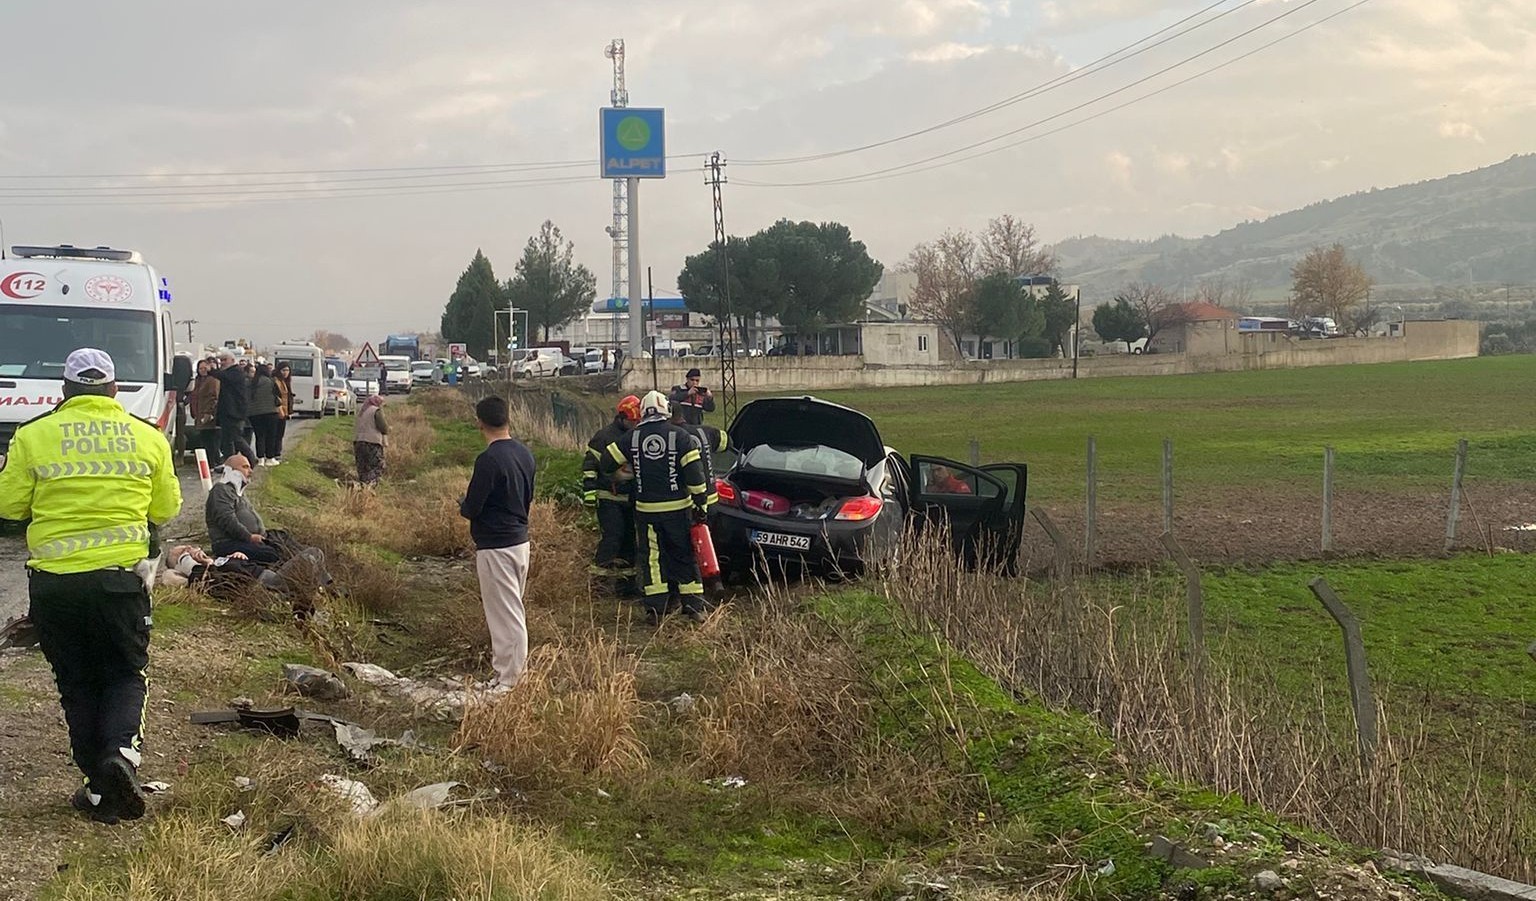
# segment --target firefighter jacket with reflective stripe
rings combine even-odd
[[[16,431],[4,469],[0,471],[0,518],[31,521],[27,531],[29,567],[58,575],[117,567],[132,567],[149,554],[150,524],[164,525],[180,511],[182,499],[166,437],[150,424],[127,413],[114,398],[81,396],[66,400],[53,411],[27,423]]]
[[[719,501],[716,486],[717,471],[716,466],[716,455],[729,449],[729,439],[726,433],[715,427],[703,424],[684,426],[691,431],[699,442],[707,492],[707,503],[711,506]]]
[[[597,432],[588,443],[583,460],[583,484],[584,500],[588,503],[604,500],[628,503],[630,499],[630,483],[617,478],[622,462],[615,459],[607,450],[610,446],[622,443],[623,438],[630,432],[623,417],[616,417],[613,421]]]
[[[685,510],[692,506],[705,510],[707,491],[698,441],[690,432],[663,420],[642,423],[619,441],[608,446],[609,457],[616,463],[627,463],[634,474],[632,489],[637,513],[657,513]]]

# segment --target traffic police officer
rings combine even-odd
[[[141,817],[146,808],[138,777],[147,683],[148,647],[151,618],[148,578],[153,526],[165,524],[179,512],[182,500],[167,440],[153,425],[129,415],[118,402],[113,360],[102,350],[83,348],[70,353],[64,365],[63,402],[17,430],[0,477],[0,518],[31,521],[27,531],[30,610],[43,652],[54,670],[75,762],[86,777],[71,803],[94,820],[109,823]]]
[[[641,417],[640,397],[628,395],[617,404],[615,418],[591,438],[583,458],[583,497],[586,504],[595,508],[601,535],[596,551],[592,571],[594,575],[626,578],[634,574],[635,534],[634,511],[628,481],[621,477],[621,465],[608,452],[608,446],[620,442],[638,423]]]
[[[613,462],[628,465],[634,474],[633,489],[636,516],[640,582],[647,612],[652,622],[659,622],[668,609],[669,583],[675,585],[685,616],[698,623],[704,616],[704,589],[690,539],[690,525],[707,520],[707,490],[698,440],[686,430],[669,422],[669,404],[664,394],[652,390],[641,401],[642,422],[625,437],[607,447]]]

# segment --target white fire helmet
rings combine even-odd
[[[649,392],[642,398],[641,405],[642,420],[666,419],[670,417],[670,405],[665,395],[659,391],[654,390]]]

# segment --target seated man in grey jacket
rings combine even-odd
[[[268,533],[261,517],[243,493],[252,473],[252,463],[244,455],[236,454],[225,459],[223,479],[210,490],[205,506],[205,515],[213,556],[224,557],[242,553],[253,563],[267,565],[277,564],[283,560],[282,549],[268,539]]]

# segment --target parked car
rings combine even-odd
[[[413,383],[411,371],[411,361],[409,357],[398,355],[382,355],[378,358],[385,368],[387,377],[386,393],[410,393]]]
[[[737,456],[716,486],[720,501],[711,511],[711,532],[725,572],[741,573],[759,559],[801,562],[819,571],[853,574],[872,564],[891,560],[908,528],[946,528],[955,548],[969,563],[994,562],[1007,572],[1014,571],[1023,530],[1028,467],[1020,462],[972,467],[938,457],[904,454],[885,446],[873,421],[862,412],[811,397],[757,399],[741,409],[728,429]]]
[[[359,400],[353,387],[344,378],[330,378],[325,381],[322,415],[354,415],[359,405]]]
[[[814,344],[807,343],[803,345],[796,342],[790,341],[775,346],[767,350],[766,355],[770,357],[791,356],[816,356],[818,352]]]
[[[412,361],[410,368],[412,385],[432,385],[436,382],[435,374],[436,370],[433,362],[425,360]]]
[[[605,370],[604,351],[599,348],[587,348],[582,358],[583,370],[584,374],[592,374],[599,373]]]

